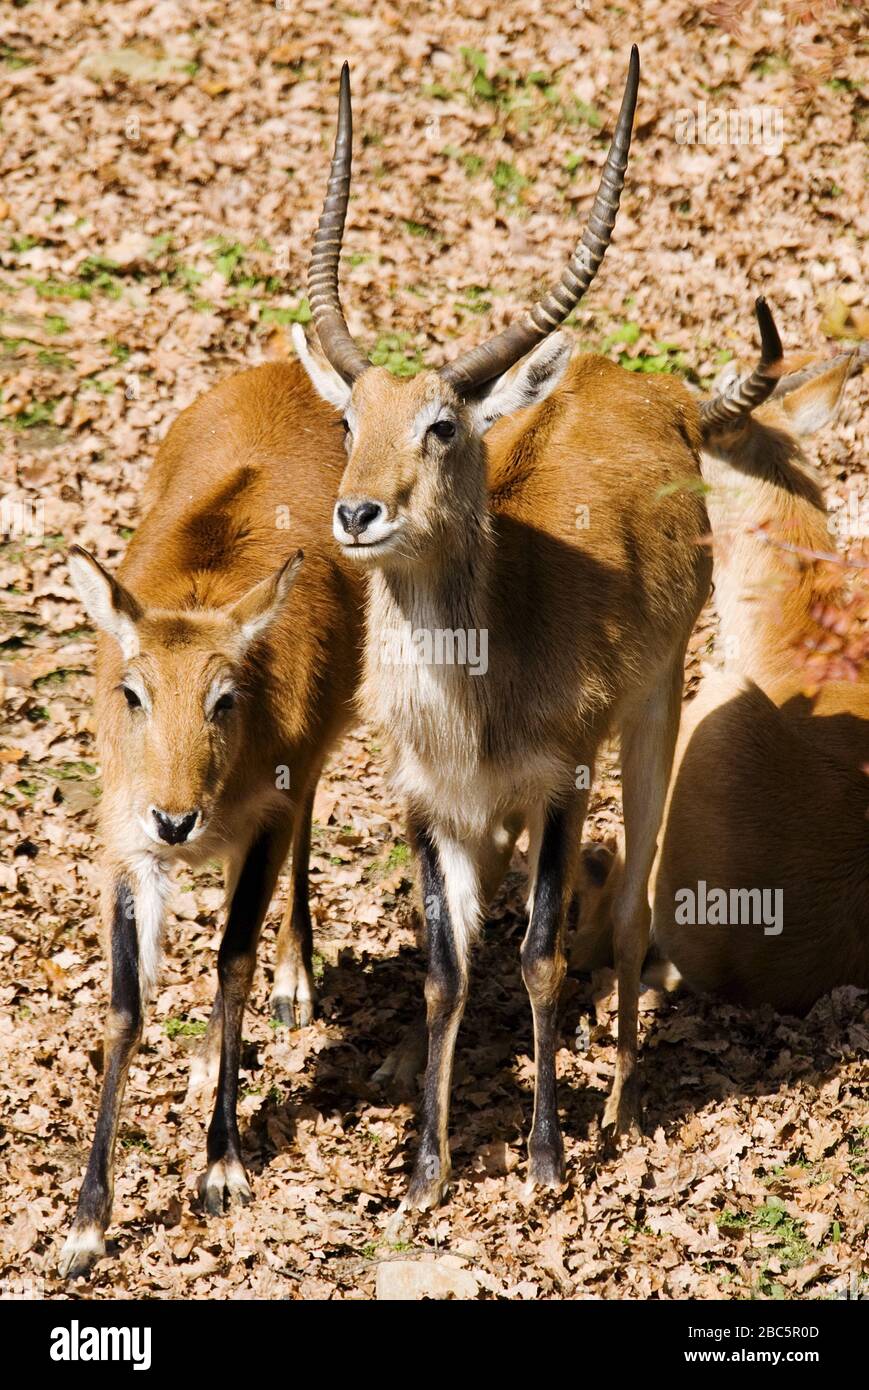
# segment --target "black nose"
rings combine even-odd
[[[168,844],[179,844],[185,842],[192,831],[198,819],[198,811],[194,811],[181,815],[172,816],[152,807],[152,813],[156,824],[159,837]]]
[[[350,535],[359,536],[367,527],[370,523],[381,515],[383,508],[380,503],[365,500],[360,502],[341,503],[337,504],[337,515],[345,531]]]

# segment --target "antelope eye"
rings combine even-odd
[[[349,423],[345,418],[342,418],[341,423],[343,430],[345,434],[350,434],[351,430]]]
[[[129,708],[134,709],[141,708],[141,700],[138,694],[129,686],[123,685],[121,688]]]
[[[236,698],[234,694],[230,692],[226,692],[219,697],[214,706],[212,713],[215,716],[230,710],[235,706]]]
[[[437,438],[442,441],[447,441],[453,439],[456,433],[456,425],[454,421],[448,419],[444,419],[434,422],[430,427],[430,432]]]

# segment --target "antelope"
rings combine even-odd
[[[827,679],[811,694],[797,652],[812,629],[815,607],[835,598],[842,574],[822,560],[833,548],[822,490],[809,472],[800,440],[835,418],[849,374],[859,367],[859,356],[845,353],[784,372],[765,404],[734,395],[705,410],[702,465],[712,530],[715,598],[726,665],[708,676],[684,714],[675,756],[659,860],[654,871],[652,947],[644,974],[651,983],[689,986],[752,1008],[766,1002],[782,1012],[802,1014],[823,994],[841,984],[869,988],[869,670],[864,665],[853,680]],[[581,917],[571,959],[586,968],[609,963],[612,903],[623,868],[621,856],[599,846],[585,849]],[[706,924],[690,922],[692,898],[700,887],[710,909]],[[761,913],[764,893],[778,894],[778,912]],[[864,580],[862,622],[869,618]]]
[[[634,47],[616,128],[582,240],[554,289],[499,335],[447,365],[401,381],[371,365],[347,329],[338,294],[338,265],[349,194],[353,133],[348,69],[342,70],[336,144],[309,270],[309,298],[321,352],[310,350],[300,329],[296,348],[315,386],[344,416],[348,456],[334,511],[333,532],[342,552],[368,579],[362,702],[371,721],[385,732],[393,781],[405,800],[417,855],[427,937],[427,1054],[419,1145],[407,1202],[422,1211],[440,1202],[449,1184],[448,1107],[455,1042],[467,995],[469,951],[521,831],[529,829],[533,881],[521,962],[534,1024],[536,1075],[529,1153],[530,1187],[559,1187],[565,1170],[556,1094],[556,1009],[565,967],[562,930],[577,876],[582,829],[597,749],[610,728],[620,731],[627,844],[626,870],[615,907],[619,998],[617,1071],[603,1120],[612,1130],[625,1130],[637,1115],[636,1041],[639,976],[648,934],[648,884],[679,720],[686,642],[709,589],[710,561],[701,543],[708,523],[700,489],[698,408],[688,390],[673,378],[640,379],[598,356],[573,357],[569,337],[555,331],[589,288],[609,243],[624,181],[639,78],[639,59]],[[419,635],[476,634],[487,641],[487,669],[455,660],[429,664]],[[579,503],[589,508],[589,528],[577,526]]]
[[[102,764],[102,919],[110,946],[111,989],[98,1120],[72,1230],[61,1255],[61,1273],[76,1277],[101,1256],[112,1206],[114,1147],[127,1070],[141,1035],[143,1012],[156,984],[170,870],[177,863],[195,867],[216,856],[224,862],[228,915],[218,957],[218,989],[206,1039],[204,1071],[220,1063],[202,1196],[210,1214],[252,1198],[242,1160],[236,1112],[242,1017],[254,970],[258,937],[283,861],[292,849],[292,893],[281,925],[271,1007],[284,1022],[309,1023],[313,1012],[312,942],[307,879],[313,797],[323,761],[351,717],[361,658],[361,607],[358,575],[330,542],[330,507],[344,464],[339,422],[296,363],[262,365],[222,382],[181,413],[158,451],[145,494],[151,503],[115,578],[81,547],[72,548],[69,565],[74,585],[98,633],[95,721]]]

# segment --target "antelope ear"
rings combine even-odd
[[[714,379],[711,390],[712,396],[723,395],[733,386],[740,374],[739,363],[735,360],[731,360],[723,366]]]
[[[781,399],[780,405],[795,433],[800,436],[812,434],[835,418],[838,411],[853,362],[853,355],[848,355],[825,372],[785,395]]]
[[[75,545],[70,549],[68,562],[71,581],[85,610],[96,628],[110,635],[117,641],[126,660],[131,659],[139,651],[139,640],[136,626],[143,616],[144,610],[130,592],[117,580],[85,548]]]
[[[471,400],[471,421],[477,433],[482,434],[501,417],[543,400],[552,392],[561,380],[571,355],[573,343],[565,333],[553,333],[530,353],[492,383],[484,393]]]
[[[342,413],[350,400],[351,388],[323,356],[309,347],[304,331],[299,323],[292,326],[291,334],[296,351],[304,369],[318,394]]]
[[[303,559],[303,552],[298,550],[273,574],[252,587],[227,610],[228,614],[240,627],[243,646],[245,649],[265,632],[282,611],[293,586]]]

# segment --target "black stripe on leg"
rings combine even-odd
[[[416,834],[422,872],[423,905],[427,932],[429,973],[445,1000],[455,1001],[460,985],[460,971],[441,867],[437,851],[429,833],[426,829]]]
[[[272,837],[266,832],[255,841],[248,852],[230,905],[227,924],[218,954],[219,987],[223,1005],[223,1026],[220,1068],[215,1106],[207,1139],[209,1165],[229,1155],[239,1158],[240,1144],[237,1125],[237,1103],[241,1024],[252,972],[259,930],[271,899],[272,883],[268,870],[272,848]]]
[[[563,965],[559,958],[561,952],[560,937],[563,906],[565,838],[567,818],[563,810],[554,808],[547,815],[539,856],[532,916],[521,953],[522,973],[530,997],[535,1025],[535,1099],[533,1127],[529,1143],[533,1177],[548,1182],[557,1182],[563,1163],[563,1143],[558,1119],[555,1056],[557,1041],[557,1013]]]
[[[248,956],[251,936],[258,928],[268,908],[271,896],[271,887],[266,885],[266,872],[269,862],[272,838],[268,833],[260,836],[252,845],[246,857],[230,906],[226,928],[218,955],[218,969],[226,968],[234,958]]]
[[[103,1230],[108,1223],[112,1197],[112,1163],[121,1094],[130,1058],[137,1041],[142,1021],[138,958],[138,943],[133,892],[125,881],[119,880],[115,888],[111,936],[111,988],[109,1025],[106,1039],[103,1080],[95,1132],[76,1212],[76,1225],[94,1222]]]
[[[448,1156],[441,1152],[448,1100],[444,1092],[444,1078],[451,1068],[454,1039],[452,1032],[457,1014],[464,1005],[465,975],[458,956],[439,857],[429,832],[423,829],[416,836],[421,868],[421,883],[427,932],[428,966],[425,989],[427,1005],[428,1054],[423,1093],[420,1139],[409,1196],[413,1204],[430,1205],[438,1199],[448,1175]]]
[[[564,879],[564,839],[566,818],[563,810],[554,807],[547,815],[538,859],[537,874],[532,915],[522,952],[523,965],[553,956],[561,917]]]
[[[131,1022],[136,1029],[141,1021],[141,1005],[139,969],[138,939],[135,915],[135,900],[130,886],[121,880],[116,887],[113,916],[112,945],[112,972],[111,1005],[113,1010],[126,1016],[129,1012]]]

